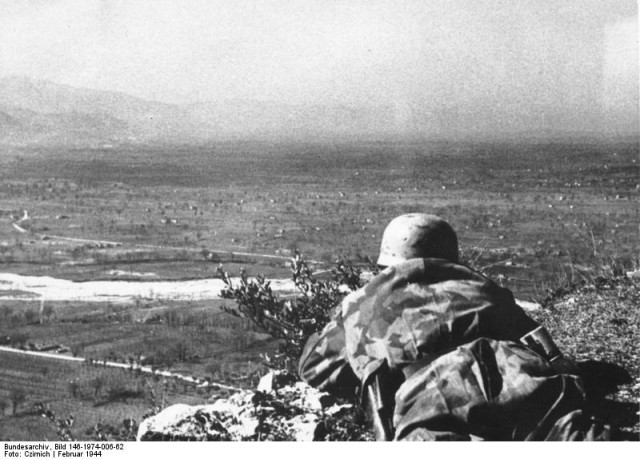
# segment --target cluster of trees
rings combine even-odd
[[[9,393],[8,398],[0,397],[0,415],[4,415],[10,404],[12,408],[12,413],[15,415],[22,404],[26,401],[27,395],[23,389],[19,388],[13,388]]]
[[[78,379],[74,379],[68,383],[67,388],[69,395],[75,399],[92,399],[95,404],[102,404],[144,397],[146,391],[143,378],[135,378],[134,376],[115,371],[109,371]]]
[[[51,304],[47,303],[43,303],[38,309],[34,308],[23,309],[17,311],[6,305],[0,306],[0,315],[4,324],[16,324],[25,323],[29,324],[40,323],[46,320],[51,320],[51,319],[55,313],[55,307]]]

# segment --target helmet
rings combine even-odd
[[[454,262],[458,262],[458,243],[456,234],[452,227],[444,220],[434,215],[419,213],[412,213],[399,216],[392,220],[387,226],[382,237],[380,253],[377,263],[382,266],[389,266],[413,258],[442,258]]]

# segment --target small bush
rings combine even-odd
[[[312,272],[307,261],[297,252],[290,262],[292,279],[297,291],[295,298],[282,299],[275,295],[265,277],[259,275],[251,279],[243,269],[236,286],[229,273],[219,267],[219,271],[226,286],[221,294],[222,298],[235,300],[238,308],[223,308],[227,312],[235,316],[247,318],[260,328],[282,342],[278,352],[265,357],[265,363],[270,367],[295,372],[302,349],[310,335],[320,330],[331,320],[333,308],[339,304],[348,291],[354,291],[362,286],[361,269],[355,266],[348,259],[342,258],[337,261],[332,269],[332,278],[327,280],[319,280]]]
[[[93,427],[86,430],[86,434],[90,435],[95,441],[135,441],[138,428],[137,422],[133,419],[128,418],[123,420],[120,425],[112,425],[104,423],[96,423]]]
[[[17,388],[10,391],[9,397],[11,401],[14,416],[16,414],[19,407],[21,405],[26,401],[27,396],[26,392],[22,389]]]
[[[59,440],[66,441],[75,441],[76,439],[71,429],[74,424],[74,417],[72,413],[67,418],[60,418],[50,409],[49,405],[41,402],[39,402],[34,405],[36,412],[46,419],[50,421],[56,429],[56,432]]]
[[[9,402],[4,398],[0,398],[0,416],[4,416],[6,409],[9,405]]]
[[[24,311],[24,317],[28,325],[29,324],[33,324],[38,322],[39,320],[39,315],[37,311],[33,309],[28,309]]]

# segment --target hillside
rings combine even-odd
[[[21,144],[46,144],[51,143],[55,144],[80,143],[97,143],[112,142],[127,138],[130,134],[129,123],[107,114],[97,113],[84,113],[75,111],[52,113],[42,113],[26,109],[0,105],[0,139],[8,143]]]
[[[622,429],[624,439],[640,440],[640,421],[638,417],[640,395],[640,279],[636,277],[597,277],[593,282],[564,286],[550,292],[545,307],[534,315],[550,332],[561,349],[578,362],[585,374],[586,388],[594,403],[594,411]]]
[[[0,79],[0,110],[5,116],[0,115],[0,141],[19,145],[40,144],[72,145],[77,144],[94,144],[120,142],[134,142],[157,138],[180,123],[181,109],[176,106],[148,101],[117,92],[90,90],[61,85],[42,80],[36,80],[20,77],[7,77]]]
[[[565,353],[575,359],[582,371],[591,412],[614,427],[613,440],[640,441],[640,422],[638,418],[638,401],[640,397],[640,362],[638,344],[640,340],[640,315],[638,309],[640,294],[640,282],[636,278],[616,277],[600,277],[589,283],[562,287],[550,293],[545,307],[533,315],[546,326]],[[144,422],[140,427],[138,438],[144,440],[293,440],[372,440],[371,434],[361,429],[364,420],[362,414],[351,405],[342,405],[342,409],[336,409],[336,401],[320,403],[323,398],[330,399],[327,394],[310,394],[310,389],[300,382],[284,390],[253,393],[248,391],[225,400],[218,400],[214,405],[186,406],[172,406]],[[306,408],[310,399],[317,400],[315,410]],[[260,416],[254,413],[266,408]],[[261,390],[265,390],[261,381]]]
[[[0,77],[0,143],[16,145],[89,145],[154,142],[197,143],[214,139],[243,138],[295,138],[302,139],[383,137],[395,134],[393,113],[389,107],[382,106],[304,105],[291,105],[274,102],[249,100],[223,100],[181,105],[149,101],[118,92],[77,88],[41,80],[34,80],[22,77]]]

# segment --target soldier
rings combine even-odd
[[[511,292],[470,268],[459,263],[457,234],[445,220],[432,215],[415,213],[400,216],[389,223],[383,235],[378,263],[383,270],[361,289],[348,295],[337,309],[335,317],[323,330],[309,338],[300,361],[300,376],[310,384],[338,395],[355,388],[360,395],[379,440],[452,440],[475,439],[500,440],[566,440],[609,439],[609,429],[588,417],[582,410],[585,400],[583,383],[575,364],[563,356],[547,332],[517,305]]]

